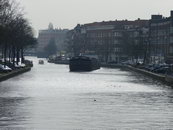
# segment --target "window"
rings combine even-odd
[[[123,35],[119,32],[115,32],[114,35],[115,37],[119,37]]]

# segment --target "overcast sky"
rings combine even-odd
[[[55,28],[67,28],[72,29],[78,23],[82,24],[87,23],[89,23],[97,21],[106,21],[118,19],[119,20],[126,19],[133,20],[138,18],[145,19],[149,19],[151,16],[151,14],[162,14],[165,16],[169,16],[170,14],[170,10],[173,10],[173,0],[18,0],[16,1],[20,1],[22,7],[23,7],[27,17],[36,31],[40,29],[45,29],[47,28],[49,23],[52,22]]]

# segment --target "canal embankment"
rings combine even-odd
[[[123,69],[130,71],[136,72],[152,78],[161,82],[170,86],[173,86],[173,76],[168,75],[164,74],[159,74],[155,73],[142,69],[138,68],[128,65],[124,65],[110,64],[107,65],[105,64],[100,65],[103,67],[110,68],[119,68],[125,70]]]
[[[124,68],[124,65],[118,64],[107,64],[101,63],[100,67],[101,65],[101,67],[112,68]]]
[[[14,70],[10,71],[12,72],[5,73],[1,73],[0,76],[0,82],[4,81],[11,78],[26,72],[30,71],[32,67],[31,66],[28,66]]]

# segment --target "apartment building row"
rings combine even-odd
[[[170,12],[170,17],[164,17],[161,15],[152,15],[149,25],[149,33],[150,51],[150,56],[152,61],[161,61],[165,60],[167,62],[171,62],[173,63],[172,59],[173,53],[173,11]]]
[[[89,53],[97,55],[102,62],[112,62],[110,61],[120,62],[131,59],[142,59],[146,62],[161,62],[165,60],[172,59],[170,58],[173,54],[173,10],[169,18],[165,18],[161,15],[152,15],[151,20],[143,20],[139,19],[132,21],[125,20],[121,20],[97,22],[81,25],[78,24],[73,30],[69,31],[68,36],[70,38],[72,51],[77,55],[80,53],[85,54]]]

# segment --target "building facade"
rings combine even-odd
[[[46,53],[45,55],[45,48],[49,43],[52,40],[54,40],[56,44],[57,48],[57,51],[62,51],[66,48],[64,48],[65,44],[66,35],[69,30],[65,29],[61,30],[63,29],[54,29],[52,24],[49,24],[49,28],[45,30],[40,30],[39,33],[38,40],[37,53],[38,57],[45,57]]]
[[[173,55],[173,11],[171,11],[171,13],[170,17],[166,17],[166,18],[161,15],[152,15],[149,26],[150,33],[149,31],[150,48],[150,61],[154,63],[167,61],[169,58],[170,60]]]
[[[97,55],[102,62],[120,62],[128,59],[129,58],[128,53],[124,53],[128,48],[127,49],[128,45],[128,40],[134,38],[134,34],[137,34],[136,39],[140,37],[145,37],[143,33],[144,28],[148,28],[148,25],[149,21],[147,20],[143,20],[137,19],[139,20],[132,21],[124,20],[120,21],[116,20],[117,21],[98,22],[81,25],[77,25],[74,29],[73,32],[74,32],[72,38],[73,44],[74,46],[80,44],[81,46],[77,49],[80,50],[77,54],[78,56],[79,52],[83,54],[89,53]],[[127,36],[131,35],[131,38],[127,39],[126,34]],[[144,44],[141,41],[137,44]],[[135,42],[134,42],[130,44],[135,44]],[[136,33],[139,32],[141,33]]]
[[[117,62],[121,62],[126,60],[141,59],[146,63],[169,63],[173,64],[173,12],[172,10],[169,17],[164,17],[161,15],[152,15],[150,20],[142,20],[138,19],[133,21],[123,20],[97,22],[81,25],[77,25],[74,29],[70,31],[71,33],[71,47],[74,52],[78,52],[74,55],[79,55],[80,53],[84,54],[89,53],[97,55],[102,62],[109,62],[113,61]]]

